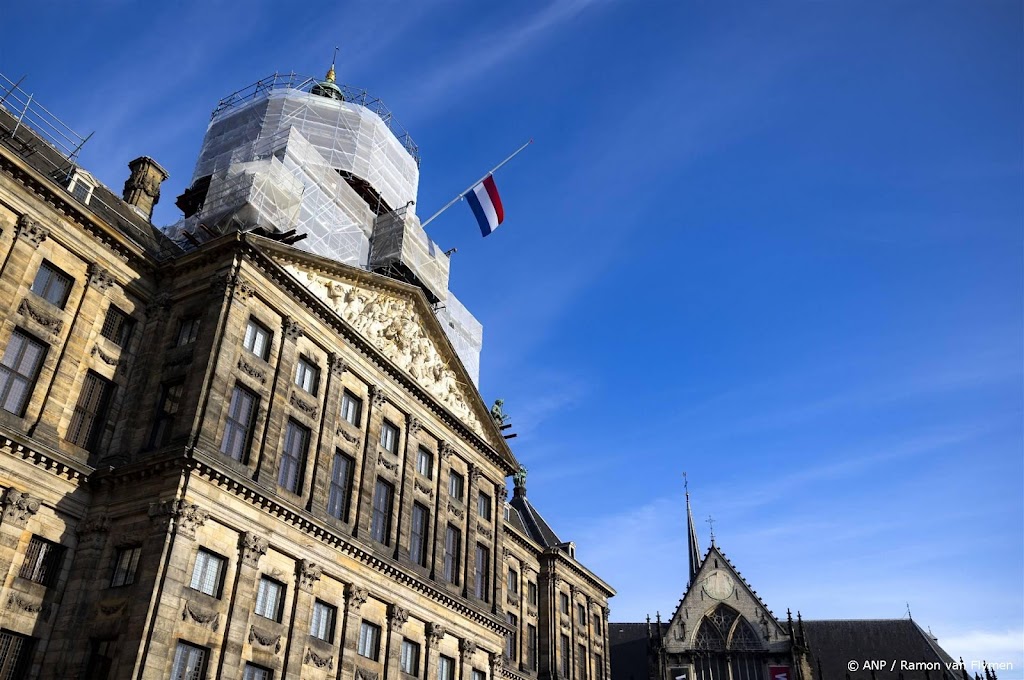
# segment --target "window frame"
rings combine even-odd
[[[20,328],[14,328],[0,361],[0,408],[19,417],[24,416],[49,351],[50,346]],[[22,365],[28,349],[34,349],[38,351],[28,374],[20,372],[26,367]],[[16,410],[8,408],[13,386],[21,387]],[[21,344],[14,349],[14,356],[8,361],[8,354],[16,341]]]
[[[171,674],[171,680],[200,680],[206,676],[207,664],[209,657],[209,648],[180,639],[178,639],[172,663]],[[181,657],[184,654],[199,654],[198,667],[189,667],[193,659]]]
[[[506,659],[513,662],[517,661],[519,621],[518,617],[513,612],[507,612],[507,622],[514,631],[505,636],[505,647],[504,654]]]
[[[58,542],[52,541],[40,535],[33,534],[26,549],[23,561],[18,576],[26,580],[48,587],[54,586],[60,575],[66,548]]]
[[[93,370],[87,372],[73,410],[73,415],[64,436],[65,440],[88,451],[96,448],[109,420],[109,412],[116,384]]]
[[[461,502],[463,501],[465,493],[465,479],[462,474],[454,470],[449,470],[449,482],[448,486],[449,496],[454,500]]]
[[[475,560],[474,591],[477,598],[484,602],[490,602],[490,581],[491,559],[490,550],[488,546],[478,542],[476,546]]]
[[[311,395],[316,396],[318,392],[320,373],[320,368],[311,357],[304,356],[299,356],[296,362],[295,373],[293,377],[293,384],[300,389]]]
[[[535,625],[527,623],[527,657],[526,662],[529,669],[533,670],[537,670],[538,666],[538,636],[538,630]]]
[[[197,549],[196,559],[193,563],[192,575],[189,582],[189,588],[196,591],[217,599],[221,599],[222,595],[225,570],[228,558],[203,547]],[[211,565],[214,569],[211,592],[206,589],[206,585],[210,582],[208,571]],[[203,568],[198,572],[201,563]]]
[[[395,485],[379,476],[375,483],[372,505],[370,535],[374,540],[386,546],[391,545],[391,532],[393,521]]]
[[[491,496],[483,491],[478,491],[477,508],[478,517],[490,522],[492,518],[492,501]]]
[[[399,428],[390,421],[384,418],[381,426],[379,440],[379,445],[385,450],[393,454],[397,454],[400,435]]]
[[[355,468],[355,459],[337,448],[332,461],[331,476],[329,482],[329,491],[326,509],[329,514],[337,519],[347,523],[350,517],[350,510]],[[339,479],[338,471],[339,467],[339,460],[344,462],[346,471],[343,479]]]
[[[219,451],[231,459],[247,465],[257,418],[260,398],[258,394],[241,383],[236,382],[232,389]],[[247,399],[249,403],[247,410],[242,403],[242,399]]]
[[[103,337],[119,347],[125,348],[131,337],[136,322],[129,313],[110,303],[107,310],[100,333]]]
[[[559,594],[559,609],[561,614],[568,615],[570,614],[570,600],[569,595],[565,593],[560,591]]]
[[[380,626],[364,619],[361,621],[359,637],[357,644],[357,655],[379,662],[381,632],[381,626]],[[372,652],[372,655],[368,653],[363,652]],[[372,646],[372,650],[368,648]]]
[[[417,642],[408,638],[403,638],[400,648],[400,668],[401,672],[413,677],[419,677],[419,673],[421,656],[421,645]]]
[[[64,309],[71,293],[76,279],[45,258],[40,264],[30,288],[31,292],[40,298],[60,309]],[[55,290],[51,289],[54,285],[59,287]],[[64,285],[63,289],[59,288],[60,283]],[[41,277],[45,274],[45,279]],[[53,295],[55,291],[58,295]]]
[[[278,485],[294,494],[301,495],[306,459],[309,453],[309,448],[312,435],[311,430],[293,419],[289,418],[287,422],[285,437],[278,463]],[[287,483],[291,474],[291,483]]]
[[[173,435],[176,417],[180,411],[184,392],[185,381],[183,377],[162,382],[149,441],[150,448],[160,447],[168,443]],[[178,390],[178,394],[173,397],[173,390]],[[173,406],[173,410],[168,409],[169,404]]]
[[[527,580],[527,600],[529,604],[538,605],[538,589],[536,581],[531,581]]]
[[[346,422],[355,427],[360,428],[362,411],[362,400],[346,388],[343,392],[341,406],[341,418]]]
[[[193,343],[197,340],[201,323],[201,315],[196,314],[192,315],[184,316],[179,319],[178,331],[175,337],[174,347],[180,347],[189,345]]]
[[[286,592],[286,585],[282,582],[263,574],[258,584],[257,594],[253,609],[254,614],[266,619],[277,622],[281,621]],[[274,600],[267,600],[273,595]]]
[[[247,322],[246,329],[243,339],[243,348],[255,356],[265,361],[269,358],[270,350],[272,345],[273,335],[272,331],[253,317],[250,317]]]
[[[458,585],[460,581],[459,574],[461,570],[461,530],[452,523],[448,523],[446,527],[443,563],[443,575],[444,581],[454,585]]]
[[[419,475],[432,480],[433,476],[434,462],[433,452],[421,445],[418,448],[416,470]]]
[[[134,584],[140,558],[141,554],[141,545],[130,545],[120,547],[116,550],[114,564],[114,570],[111,577],[110,587],[122,587]]]
[[[455,680],[455,658],[443,654],[439,654],[438,661],[438,680]]]
[[[576,621],[577,625],[582,626],[586,626],[587,622],[586,611],[586,607],[584,604],[577,602],[577,614]]]
[[[310,619],[310,630],[309,634],[313,637],[328,643],[333,643],[337,618],[337,607],[329,604],[319,599],[315,599],[312,607]]]
[[[519,572],[509,565],[507,572],[506,586],[509,593],[517,595],[519,594]]]
[[[560,655],[559,660],[560,670],[564,677],[569,678],[571,673],[571,650],[570,646],[571,642],[568,635],[564,634],[560,634]]]
[[[243,680],[272,680],[273,676],[273,670],[267,667],[248,661],[244,665]]]
[[[411,512],[410,535],[409,553],[411,561],[420,566],[426,566],[429,553],[430,511],[426,505],[414,501]],[[418,526],[417,518],[421,519]]]

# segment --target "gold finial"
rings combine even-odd
[[[334,83],[336,78],[335,69],[335,65],[337,53],[339,48],[336,45],[332,59],[332,64],[328,72],[327,72],[325,80],[329,82]]]

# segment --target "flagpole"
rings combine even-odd
[[[453,205],[463,199],[466,194],[481,182],[506,164],[535,141],[531,138],[528,142],[523,145],[479,179],[470,185],[428,219],[420,224],[424,229],[428,224]]]

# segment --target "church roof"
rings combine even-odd
[[[611,680],[647,680],[648,660],[648,635],[649,625],[645,623],[613,623],[608,623],[608,628],[611,662]]]
[[[964,677],[959,671],[949,670],[955,662],[938,644],[936,640],[910,619],[878,620],[803,620],[803,627],[806,641],[811,653],[812,669],[817,673],[820,665],[822,680],[864,680],[892,678],[907,680],[944,680]],[[890,667],[895,660],[896,669],[875,670],[863,669],[865,660],[884,660]],[[901,661],[910,664],[938,664],[926,672],[923,666],[914,667],[901,666]],[[861,667],[851,672],[851,662],[855,662]]]

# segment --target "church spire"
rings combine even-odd
[[[694,582],[701,562],[700,552],[696,530],[693,518],[688,489],[688,480],[684,472],[684,484],[686,503],[688,535],[689,574],[688,589]]]

